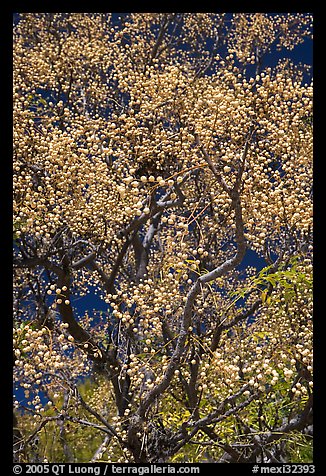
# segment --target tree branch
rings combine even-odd
[[[165,14],[159,31],[157,39],[151,51],[149,64],[151,65],[153,60],[156,56],[159,48],[164,38],[164,36],[168,28],[170,21],[170,20],[166,14]]]
[[[199,277],[195,282],[188,293],[184,309],[183,317],[176,346],[162,381],[146,394],[138,409],[139,416],[143,418],[147,410],[156,397],[166,390],[169,385],[175,370],[183,354],[186,341],[190,326],[191,326],[194,303],[201,289],[203,284],[207,283],[223,275],[238,265],[242,260],[245,254],[246,248],[242,215],[239,193],[228,189],[228,193],[232,196],[232,202],[235,212],[235,224],[236,226],[235,237],[237,244],[237,251],[233,258],[227,260],[216,269]]]
[[[225,190],[229,195],[231,190],[230,188],[226,183],[224,179],[213,163],[204,147],[201,142],[199,136],[195,131],[194,133],[195,141],[202,153],[206,162],[216,178],[221,185],[224,190]]]
[[[243,402],[226,411],[225,410],[226,405],[234,402],[238,397],[242,395],[244,391],[248,389],[249,385],[245,384],[239,391],[232,395],[226,398],[219,406],[216,411],[212,412],[211,414],[201,419],[194,422],[190,422],[183,424],[183,428],[180,432],[179,437],[181,437],[181,441],[174,447],[173,453],[175,453],[187,443],[199,430],[208,426],[208,425],[215,424],[225,419],[231,415],[237,413],[244,408],[250,404],[258,395],[257,393],[252,394]],[[188,434],[185,430],[188,428],[193,428]]]
[[[19,268],[33,268],[37,266],[42,266],[50,271],[52,271],[56,274],[59,275],[62,271],[62,269],[57,265],[53,263],[45,257],[40,257],[34,256],[36,257],[21,259],[23,260],[15,259],[13,261],[14,266],[18,267]]]
[[[98,254],[94,251],[77,261],[72,263],[71,267],[76,270],[78,270],[86,266],[90,263],[96,258],[96,254]]]
[[[105,418],[96,411],[89,406],[84,400],[76,388],[75,391],[77,395],[78,400],[85,409],[90,413],[108,429],[107,433],[108,433],[112,436],[116,437],[121,444],[125,445],[124,441],[123,440],[113,427],[109,424]]]

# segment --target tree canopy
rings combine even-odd
[[[23,13],[14,26],[14,162],[13,166],[14,342],[14,459],[23,462],[283,462],[311,462],[312,418],[312,104],[313,88],[310,66],[291,60],[294,49],[312,37],[312,17],[308,14],[135,13],[118,15],[94,13]]]

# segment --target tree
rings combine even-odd
[[[199,462],[299,462],[311,460],[312,416],[312,84],[309,67],[290,61],[291,50],[311,36],[312,20],[309,14],[131,13],[118,18],[109,14],[21,13],[14,28],[14,375],[16,388],[14,453],[17,461],[30,461]],[[86,311],[79,306],[81,297],[92,303]],[[277,50],[281,58],[274,67],[270,66]]]

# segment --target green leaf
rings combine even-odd
[[[267,296],[267,290],[264,290],[261,294],[261,299],[263,303],[265,303]]]

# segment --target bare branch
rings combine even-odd
[[[250,387],[248,385],[244,385],[239,391],[232,395],[226,398],[219,406],[216,411],[201,419],[194,422],[189,422],[184,424],[183,429],[180,433],[181,440],[179,444],[174,448],[174,452],[177,452],[186,442],[191,440],[196,433],[201,429],[207,427],[208,425],[215,424],[225,419],[232,414],[236,414],[251,403],[259,395],[256,393],[252,394],[244,401],[226,411],[226,405],[232,403]],[[192,428],[192,430],[188,433],[184,431],[188,428]]]
[[[57,265],[52,262],[45,257],[35,257],[31,258],[26,258],[21,260],[17,259],[13,259],[13,265],[19,268],[33,268],[37,266],[42,266],[58,275],[62,272],[62,269]]]
[[[89,406],[84,400],[76,388],[76,391],[77,397],[82,406],[90,413],[99,421],[104,425],[108,431],[105,432],[109,433],[112,436],[116,437],[121,444],[125,444],[123,440],[113,427],[109,424],[105,418],[96,411]]]
[[[48,423],[51,421],[56,421],[61,417],[59,416],[54,416],[52,417],[45,417],[41,422],[31,434],[24,442],[24,446],[28,445],[42,429]]]
[[[184,309],[182,321],[176,346],[166,371],[161,382],[157,385],[149,392],[145,396],[139,407],[138,414],[143,418],[147,409],[157,396],[163,393],[168,387],[183,353],[187,337],[192,320],[193,309],[195,301],[202,287],[202,284],[207,283],[223,275],[238,265],[242,260],[245,254],[246,247],[244,233],[240,200],[238,192],[231,192],[233,200],[233,204],[235,211],[236,230],[235,235],[238,247],[236,253],[233,258],[225,261],[222,265],[210,272],[199,277],[195,282],[188,293]]]
[[[103,450],[110,441],[111,437],[110,435],[106,435],[103,441],[95,452],[93,456],[90,461],[92,463],[96,462],[100,456],[102,454]]]
[[[73,269],[78,270],[82,268],[92,262],[96,257],[97,253],[95,252],[91,252],[91,253],[77,261],[78,262],[73,262],[71,266],[72,266]]]
[[[198,134],[194,132],[195,140],[196,142],[203,155],[206,162],[216,178],[226,192],[229,194],[231,190],[229,186],[226,183],[224,179],[220,173],[215,166],[201,142]]]

